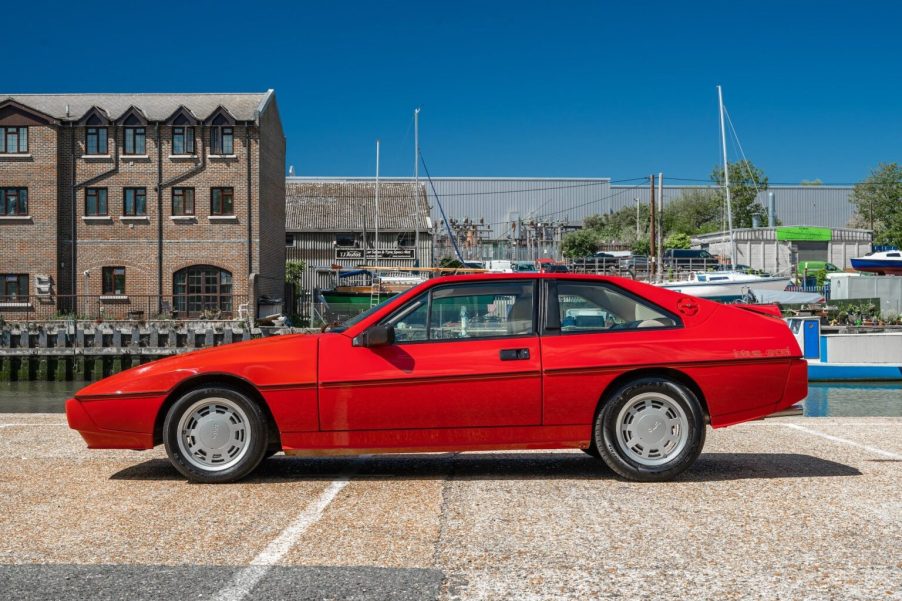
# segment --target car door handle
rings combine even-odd
[[[502,361],[523,360],[528,360],[530,357],[530,353],[528,348],[521,348],[517,349],[504,349],[500,350],[500,358]]]

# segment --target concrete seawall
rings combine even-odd
[[[200,322],[196,323],[162,322],[147,324],[126,323],[96,324],[7,324],[0,327],[0,381],[46,380],[51,381],[78,380],[91,381],[166,356],[268,336],[296,332],[290,328],[262,327],[248,328],[245,322]]]

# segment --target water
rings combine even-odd
[[[805,400],[804,415],[813,417],[832,416],[902,416],[902,383],[814,383],[809,385],[809,397]],[[0,413],[18,413],[39,412],[60,413],[64,411],[64,403],[75,391],[88,384],[85,382],[0,382]]]

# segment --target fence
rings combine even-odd
[[[0,319],[7,321],[43,321],[73,319],[88,321],[127,321],[176,320],[246,319],[250,317],[250,299],[248,295],[225,294],[187,294],[176,295],[56,295],[52,297],[35,296],[0,299]]]

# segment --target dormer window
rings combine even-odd
[[[123,154],[128,155],[146,155],[146,131],[144,127],[126,127],[124,131],[124,137]]]
[[[211,140],[210,138],[211,153],[215,155],[230,155],[234,154],[234,131],[232,126],[213,126],[211,129]]]
[[[172,142],[172,155],[191,155],[195,154],[195,128],[186,126],[173,127]]]
[[[22,154],[28,152],[28,127],[0,127],[0,153],[9,154]]]
[[[86,127],[86,136],[85,151],[87,155],[104,155],[108,154],[108,129],[105,127]]]

